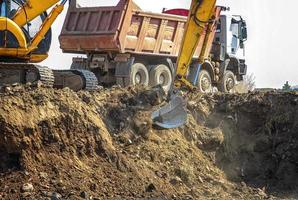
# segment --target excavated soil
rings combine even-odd
[[[179,129],[165,130],[153,130],[150,114],[160,102],[157,94],[151,94],[143,88],[115,88],[93,92],[74,92],[67,89],[57,90],[46,88],[32,88],[28,86],[12,86],[1,89],[0,99],[0,199],[95,199],[238,199],[298,199],[298,95],[294,93],[254,93],[238,95],[234,94],[227,95],[221,94],[205,95],[193,94],[185,95],[188,101],[188,123]]]

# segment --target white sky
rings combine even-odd
[[[223,5],[231,8],[230,14],[241,14],[247,22],[249,38],[246,44],[246,57],[249,73],[255,73],[257,87],[273,87],[280,88],[287,80],[292,85],[298,85],[298,55],[295,54],[298,52],[298,35],[297,14],[298,0],[286,0],[282,1],[278,0],[218,0],[218,5]],[[72,55],[68,54],[63,54],[59,46],[58,37],[62,27],[66,10],[63,14],[53,26],[53,40],[49,58],[42,64],[55,68],[69,68],[72,61]],[[162,8],[188,8],[190,4],[190,0],[134,0],[144,10],[155,12],[161,12]],[[77,0],[82,4],[90,5],[95,3],[99,5],[104,4],[116,4],[119,0]]]

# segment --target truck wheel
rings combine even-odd
[[[150,86],[152,86],[161,85],[163,88],[165,92],[168,92],[171,88],[173,80],[172,74],[170,68],[165,65],[161,64],[154,67],[150,70]]]
[[[143,85],[148,86],[149,82],[149,74],[147,69],[143,64],[139,63],[135,63],[131,68],[131,75],[130,80],[131,78],[131,84],[134,85]]]
[[[210,75],[208,71],[204,70],[201,70],[199,74],[198,81],[197,80],[197,85],[199,92],[205,93],[209,93],[212,92],[212,80]]]
[[[229,70],[226,70],[224,74],[220,81],[219,86],[218,90],[219,89],[222,92],[226,93],[230,93],[234,88],[236,84],[236,78],[233,72]]]

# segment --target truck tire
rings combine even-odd
[[[132,85],[141,85],[148,86],[149,82],[149,73],[146,67],[141,63],[136,63],[131,66],[131,70],[130,81]]]
[[[236,78],[233,72],[229,70],[225,71],[223,76],[220,81],[218,89],[219,89],[219,91],[226,93],[231,93],[234,88],[236,84]]]
[[[207,70],[201,70],[199,73],[197,84],[198,91],[204,93],[208,93],[212,92],[212,81],[211,76]]]
[[[165,64],[161,64],[153,67],[150,71],[150,86],[162,85],[164,91],[167,93],[171,88],[173,80],[172,73],[168,66],[164,65]]]

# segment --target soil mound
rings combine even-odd
[[[297,162],[298,94],[259,93],[239,95],[188,95],[189,120],[185,126],[178,129],[166,130],[153,130],[150,118],[151,111],[161,102],[158,94],[151,94],[143,88],[115,88],[93,92],[76,92],[66,89],[60,90],[16,86],[4,89],[0,94],[0,199],[254,199],[297,198]]]

